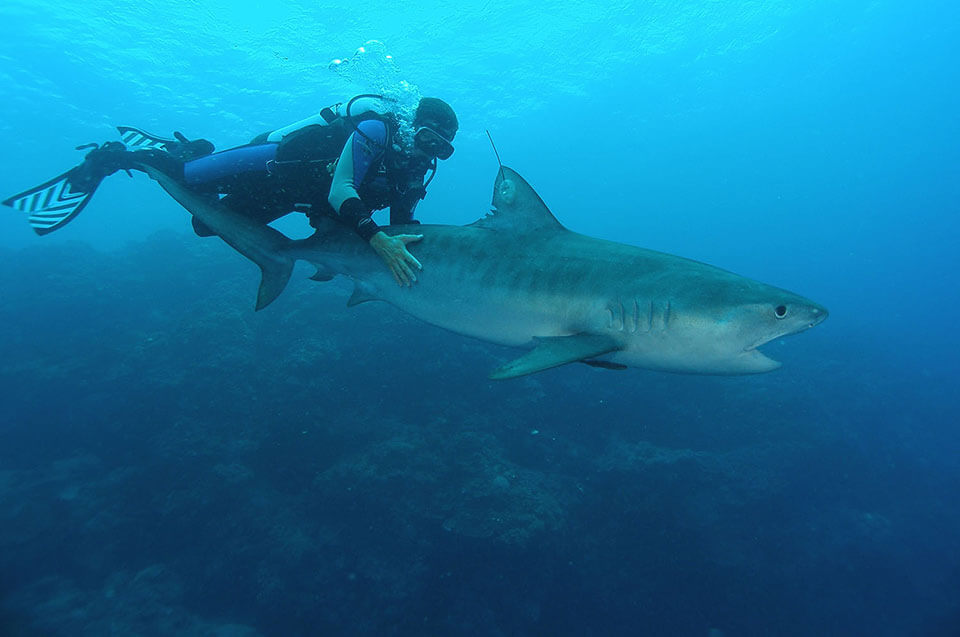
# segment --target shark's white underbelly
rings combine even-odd
[[[395,286],[382,290],[378,296],[402,310],[424,321],[457,333],[503,345],[520,347],[531,345],[534,337],[563,336],[582,331],[583,314],[570,308],[561,308],[557,302],[528,296],[524,297],[502,290],[482,290],[469,285],[462,285],[458,288],[440,286],[429,281],[421,281],[411,288],[399,288]]]

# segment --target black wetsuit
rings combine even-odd
[[[404,154],[389,133],[394,129],[387,120],[368,116],[354,129],[342,119],[327,125],[308,125],[285,134],[279,142],[268,142],[269,133],[258,136],[250,144],[186,161],[176,173],[191,190],[221,195],[221,203],[240,213],[266,223],[294,211],[304,212],[313,220],[322,215],[338,218],[367,239],[377,230],[369,216],[373,211],[390,207],[390,224],[412,223],[416,206],[425,194],[424,178],[432,163],[414,159]],[[331,203],[335,191],[360,200],[362,207],[352,207],[348,215],[341,206],[336,210]],[[196,221],[194,227],[200,235],[211,233]]]

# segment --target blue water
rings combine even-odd
[[[824,325],[764,347],[784,368],[768,375],[724,378],[566,367],[510,382],[490,383],[486,373],[517,354],[426,326],[383,304],[345,308],[348,286],[296,279],[272,307],[253,313],[257,269],[220,242],[190,235],[188,215],[143,176],[108,178],[84,213],[62,230],[41,239],[13,210],[0,209],[0,635],[726,635],[960,635],[960,410],[957,406],[958,206],[960,199],[960,11],[953,2],[610,2],[366,3],[166,1],[68,3],[8,0],[0,8],[0,133],[4,155],[0,194],[9,196],[68,168],[81,158],[74,145],[114,138],[117,123],[208,138],[225,149],[365,90],[399,87],[448,100],[462,121],[454,157],[443,165],[417,215],[427,223],[468,223],[487,212],[497,165],[484,131],[489,128],[505,162],[526,177],[565,225],[577,231],[691,257],[804,294],[831,309]],[[355,53],[368,40],[379,40],[370,58]],[[302,218],[281,223],[289,233],[303,232]]]

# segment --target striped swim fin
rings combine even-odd
[[[29,223],[37,234],[44,235],[60,228],[78,215],[87,204],[102,180],[79,174],[73,172],[81,169],[82,164],[40,185],[8,198],[1,203],[28,214]],[[191,155],[200,156],[213,152],[213,145],[204,139],[191,142],[178,132],[174,133],[174,139],[160,137],[131,126],[117,126],[122,142],[130,150],[156,149],[169,152],[182,160],[189,159]],[[91,147],[97,148],[97,144],[87,144],[76,149],[80,150]],[[71,184],[70,177],[82,185]]]
[[[171,139],[160,137],[134,127],[124,126],[118,126],[117,129],[121,137],[121,141],[126,145],[128,149],[136,150],[152,148],[169,151],[183,140]]]
[[[78,167],[77,167],[35,187],[4,200],[2,204],[27,213],[30,225],[38,235],[48,234],[62,227],[77,216],[90,200],[101,180],[77,189],[75,184],[70,184],[70,177]],[[119,125],[117,128],[125,145],[132,150],[153,148],[165,150],[178,144],[178,140],[159,137],[133,127]]]
[[[88,202],[99,184],[98,182],[80,192],[72,190],[69,178],[72,171],[68,171],[42,184],[4,200],[2,204],[27,213],[30,225],[38,235],[45,235],[63,226],[78,215]]]

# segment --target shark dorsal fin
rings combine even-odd
[[[536,192],[518,173],[506,166],[501,166],[495,184],[492,204],[493,208],[492,213],[472,224],[475,226],[507,230],[519,233],[549,230],[565,230]]]

